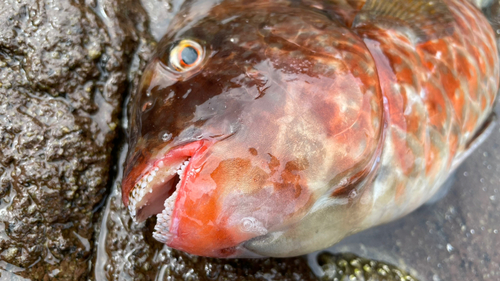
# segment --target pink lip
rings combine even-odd
[[[122,189],[122,199],[126,207],[129,203],[129,194],[133,189],[136,184],[146,175],[153,169],[158,166],[160,162],[163,162],[163,165],[167,167],[172,166],[173,163],[177,163],[195,155],[199,149],[203,147],[205,142],[204,140],[194,142],[172,148],[164,157],[143,163],[139,163],[127,174],[123,180]]]

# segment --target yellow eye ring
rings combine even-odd
[[[176,70],[180,72],[184,72],[192,69],[201,64],[205,55],[205,51],[202,46],[198,43],[192,40],[185,39],[179,42],[175,47],[171,49],[169,57],[170,65]]]

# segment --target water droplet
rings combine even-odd
[[[471,234],[475,234],[475,230],[473,229],[471,229],[470,232]]]
[[[496,229],[495,228],[493,232],[496,234],[498,234],[499,231]]]
[[[452,252],[454,249],[452,245],[448,243],[446,247],[446,248],[448,252]]]
[[[463,174],[466,178],[469,174],[468,172],[464,172]]]
[[[109,272],[109,271],[113,271],[114,268],[113,267],[111,264],[107,264],[105,267],[105,270]]]

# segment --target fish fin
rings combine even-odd
[[[443,0],[368,0],[356,17],[352,26],[355,27],[370,25],[381,25],[385,28],[390,29],[404,29],[404,31],[410,31],[416,39],[416,43],[420,43],[450,35],[454,30],[453,25],[454,19],[448,7]]]
[[[458,155],[453,161],[451,165],[450,172],[454,172],[472,152],[476,150],[488,137],[493,131],[497,123],[497,118],[495,113],[492,113],[489,117],[484,123],[480,130],[478,130],[472,139],[467,143],[465,150]]]

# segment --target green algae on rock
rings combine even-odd
[[[325,252],[318,255],[318,264],[321,266],[324,273],[321,280],[328,281],[415,281],[419,280],[402,270],[392,265],[377,261],[365,259],[349,253],[341,254],[334,254]]]

